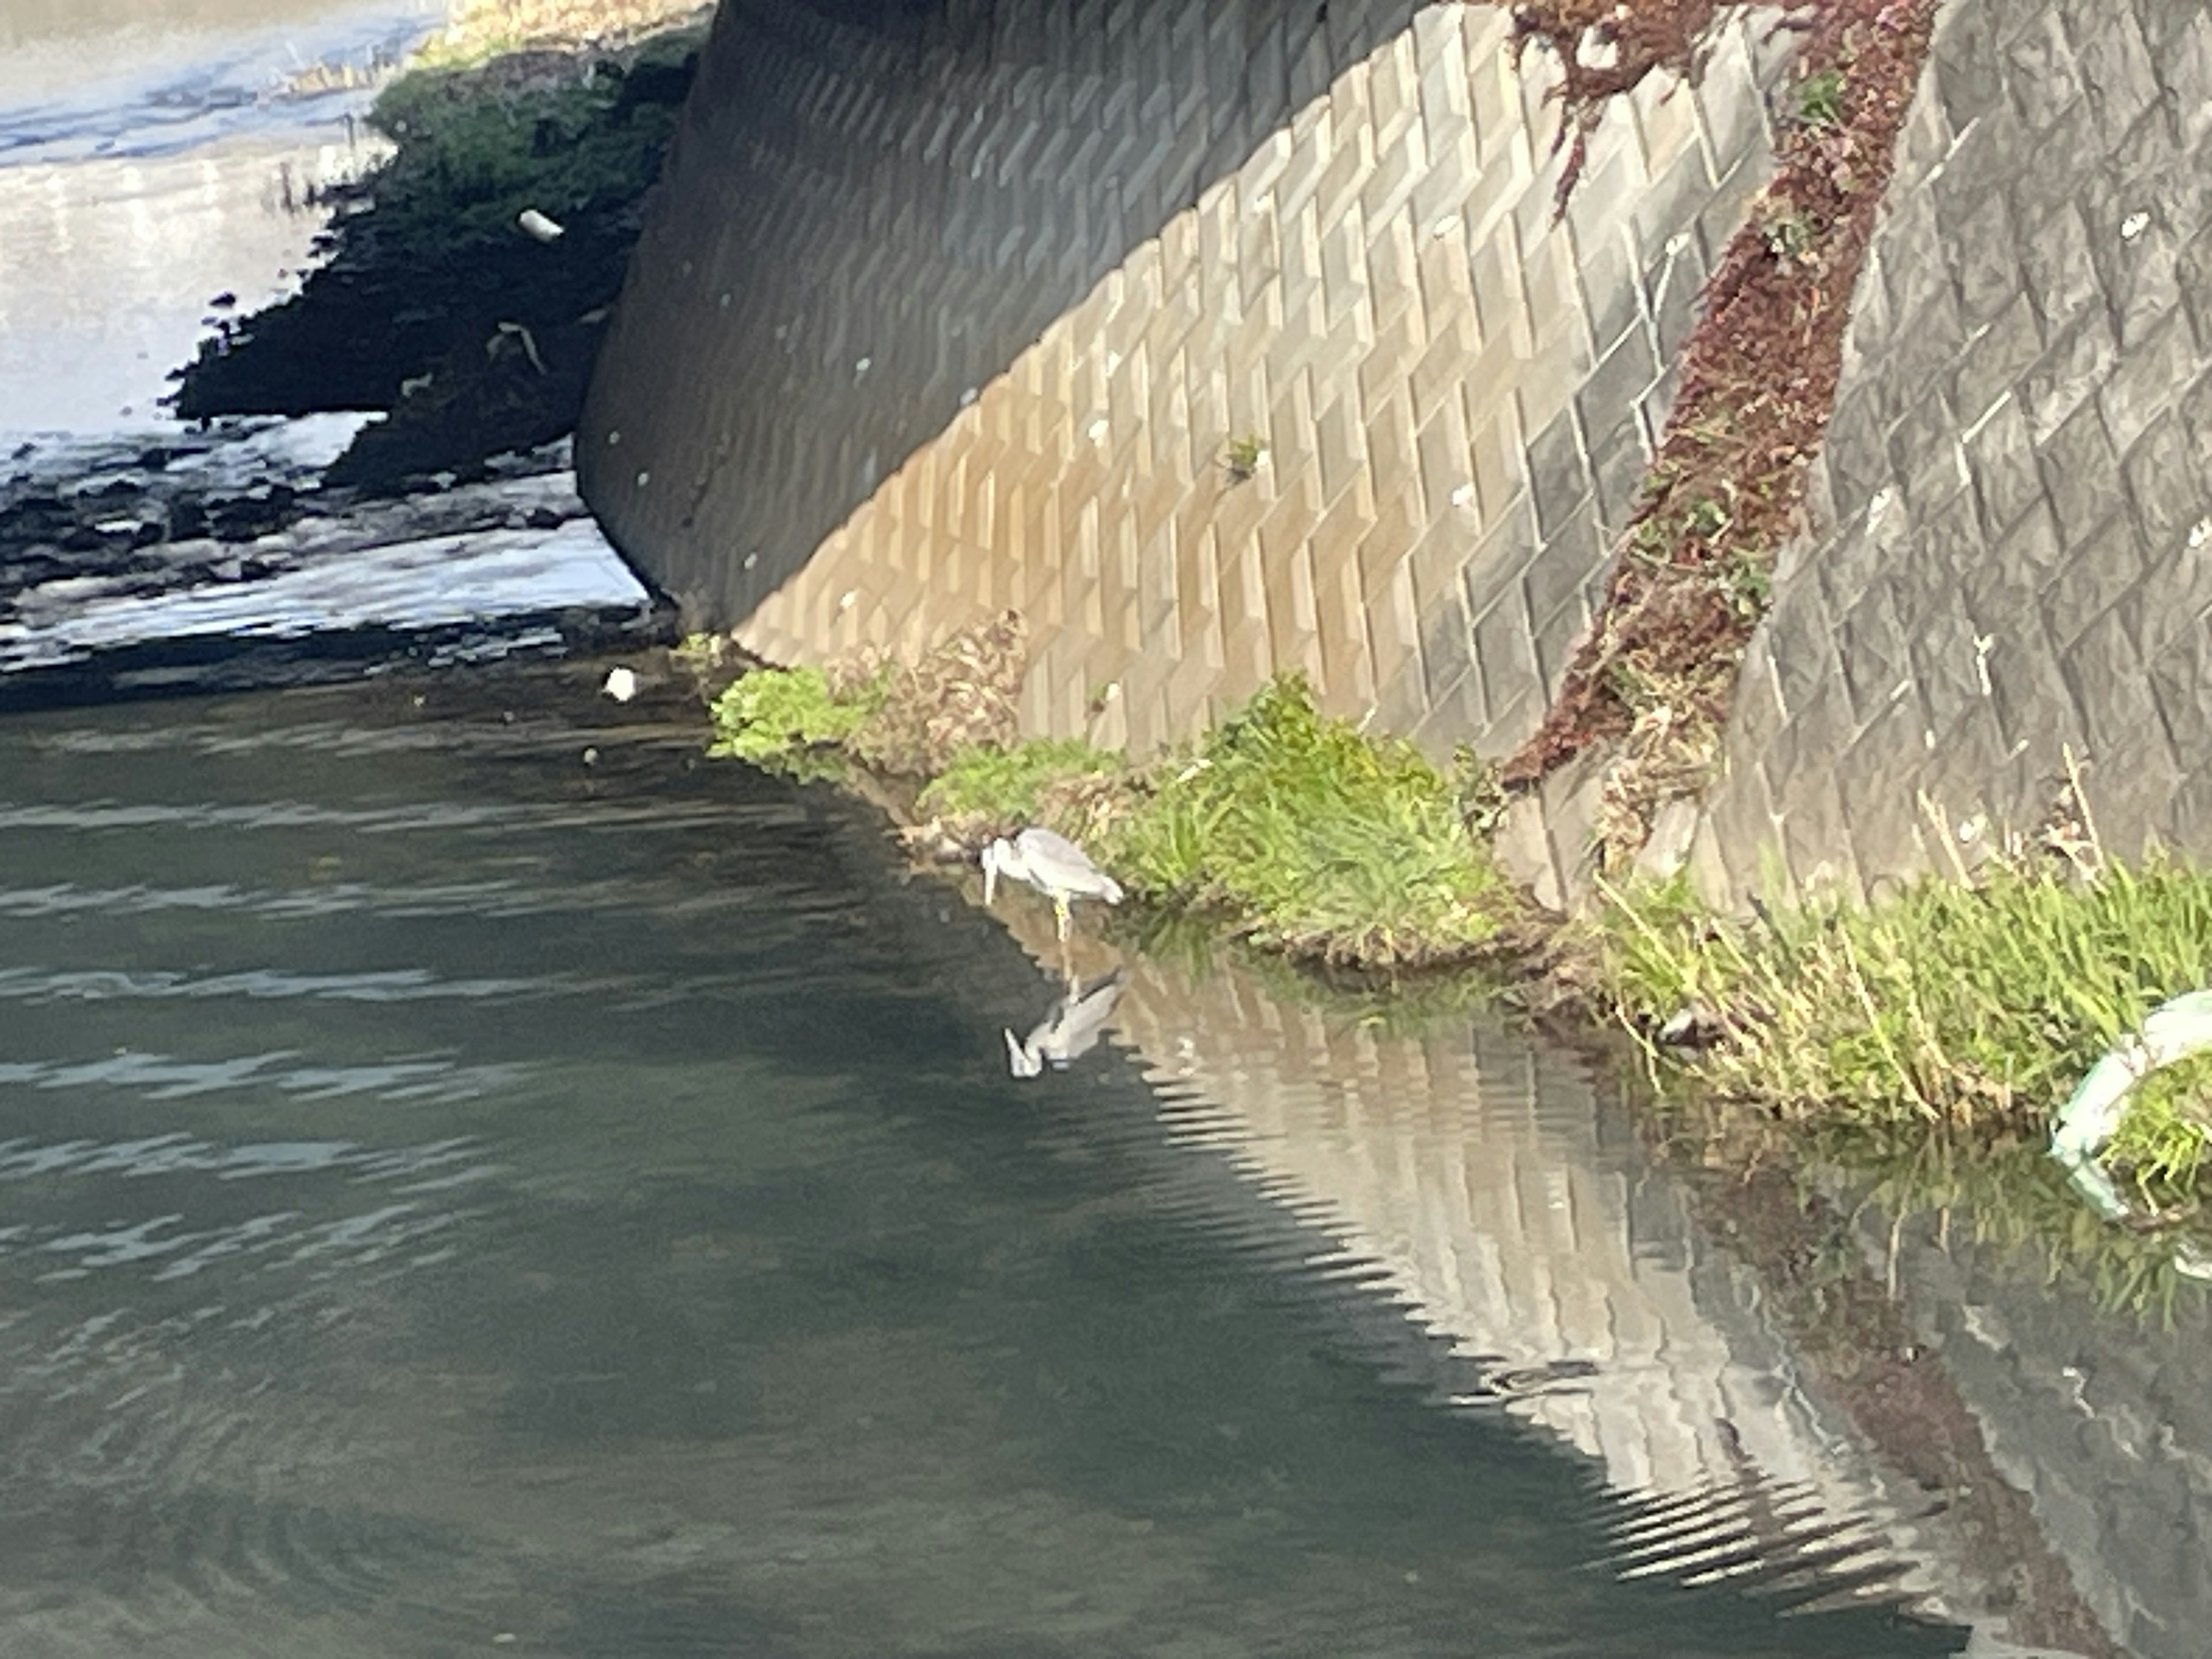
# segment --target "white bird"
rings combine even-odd
[[[1025,1040],[1018,1041],[1011,1029],[1004,1030],[1011,1075],[1021,1079],[1040,1076],[1048,1064],[1060,1071],[1097,1046],[1123,988],[1122,975],[1117,970],[1087,989],[1074,988],[1054,1002]]]
[[[1109,905],[1121,902],[1124,891],[1115,880],[1099,869],[1079,846],[1051,830],[1034,826],[1021,830],[1012,841],[1000,837],[986,848],[981,857],[987,907],[992,903],[998,878],[1001,875],[1029,883],[1053,900],[1060,940],[1065,944],[1070,929],[1070,903],[1076,897],[1099,897]]]

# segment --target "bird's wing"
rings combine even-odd
[[[1098,983],[1070,1003],[1058,1024],[1058,1054],[1053,1056],[1063,1065],[1096,1048],[1122,993],[1123,984],[1118,973]]]

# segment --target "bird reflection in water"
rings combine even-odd
[[[1004,1030],[1010,1074],[1018,1079],[1040,1076],[1048,1066],[1060,1071],[1097,1046],[1123,989],[1123,974],[1118,969],[1085,988],[1073,985],[1052,1004],[1042,1020],[1018,1042],[1011,1029]]]

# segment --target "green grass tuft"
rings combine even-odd
[[[2195,1054],[2154,1071],[2130,1091],[2124,1115],[2103,1154],[2103,1161],[2129,1174],[2145,1206],[2153,1211],[2167,1210],[2192,1199],[2205,1166],[2208,1135],[2212,1133],[2212,1053]]]
[[[1244,935],[1296,956],[1367,968],[1419,967],[1468,959],[1494,938],[1507,911],[1507,886],[1466,832],[1454,789],[1409,743],[1368,738],[1346,722],[1321,715],[1302,677],[1279,678],[1191,752],[1156,764],[1148,798],[1109,829],[1103,845],[1108,865],[1133,890],[1175,908],[1224,912]]]
[[[1274,680],[1228,722],[1188,750],[1133,771],[1121,757],[1074,739],[966,744],[921,791],[916,806],[963,845],[1037,823],[1073,836],[1158,915],[1207,915],[1239,937],[1304,961],[1366,971],[1422,969],[1470,961],[1480,956],[1516,909],[1510,887],[1465,827],[1469,793],[1481,769],[1448,781],[1407,742],[1367,738],[1348,723],[1321,715],[1301,676]],[[848,755],[868,719],[893,691],[880,676],[859,693],[841,696],[820,671],[756,671],[736,682],[714,702],[715,754],[817,773]]]
[[[817,668],[754,670],[734,682],[710,705],[716,736],[709,754],[739,758],[767,768],[819,772],[822,755],[848,739],[876,708],[881,696],[872,689],[844,700],[833,696],[826,676]],[[804,765],[811,757],[818,763]]]
[[[1077,739],[1031,739],[1006,749],[975,744],[957,751],[946,769],[923,790],[917,802],[921,811],[941,817],[988,819],[1002,830],[1045,821],[1047,795],[1057,786],[1087,778],[1108,780],[1120,776],[1125,769],[1122,757]]]

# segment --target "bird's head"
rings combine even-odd
[[[1004,1030],[1003,1034],[1008,1052],[1010,1073],[1013,1078],[1026,1079],[1040,1076],[1044,1067],[1044,1060],[1041,1053],[1029,1048],[1018,1040],[1012,1030]]]

